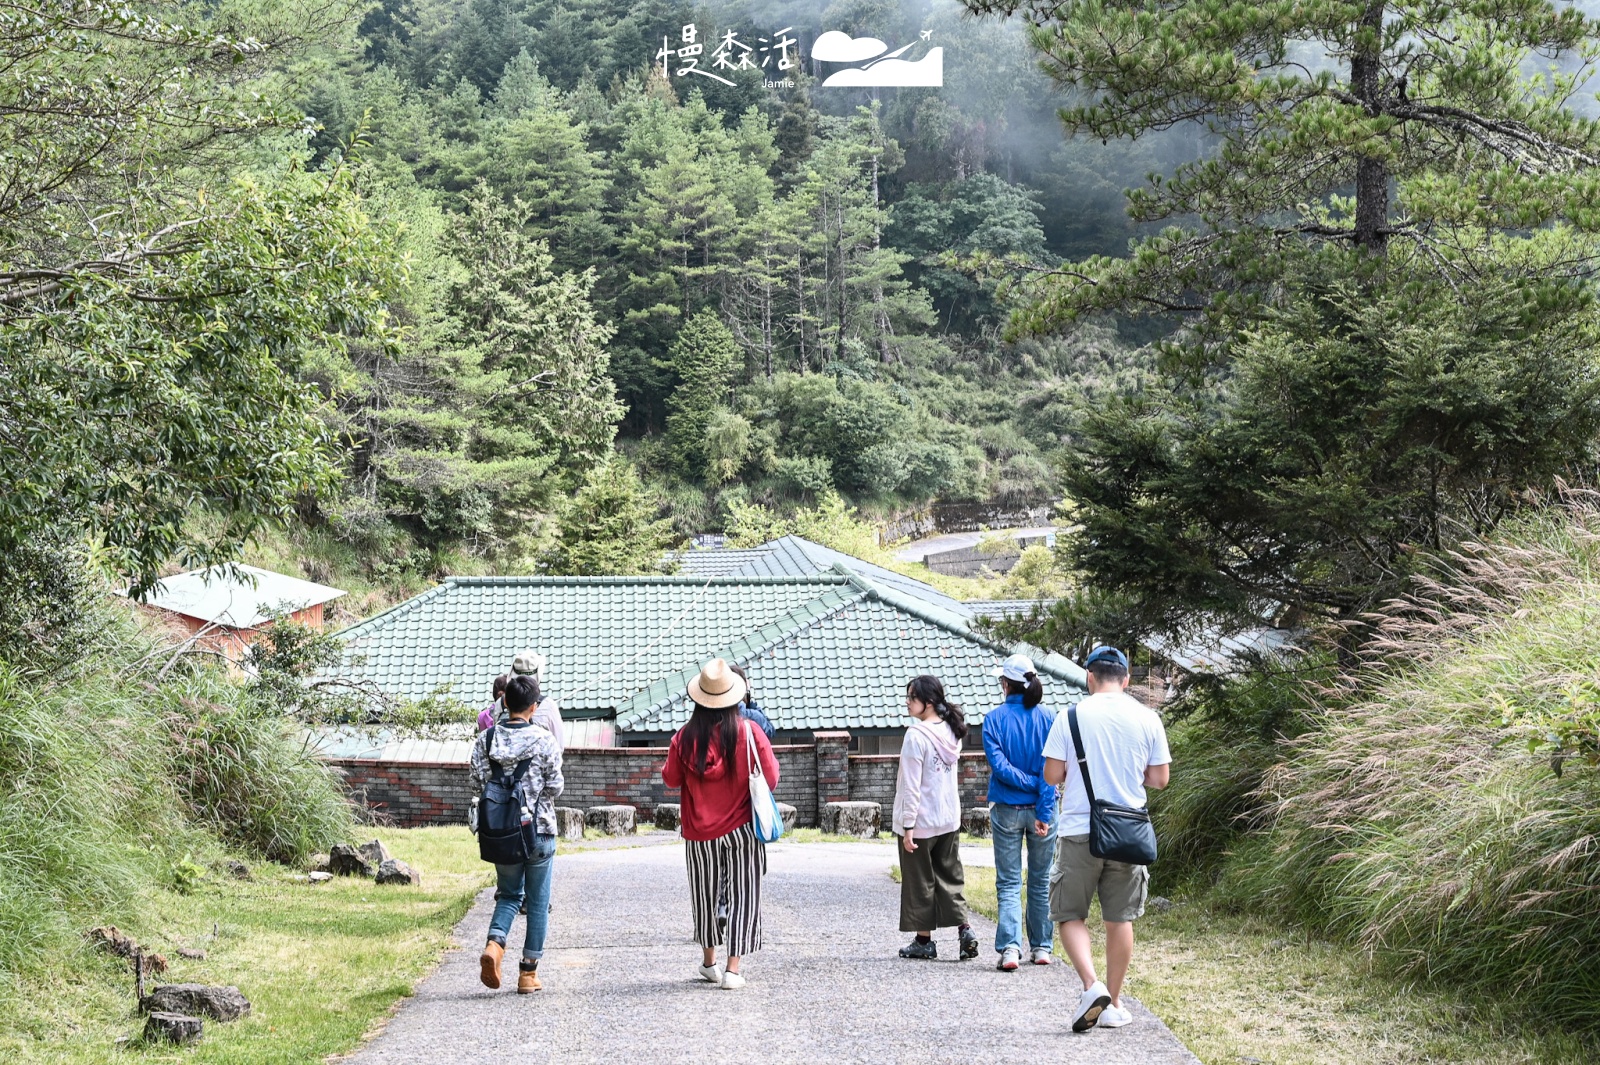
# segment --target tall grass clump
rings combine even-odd
[[[185,822],[164,771],[168,762],[147,709],[128,697],[119,678],[103,673],[75,678],[71,686],[42,683],[0,664],[0,970],[11,970],[52,940],[68,933],[73,919],[92,914],[107,921],[127,920],[146,886],[161,879],[174,851],[181,853],[203,843]]]
[[[1409,975],[1445,980],[1536,1010],[1541,1022],[1593,1033],[1600,1025],[1600,771],[1581,745],[1583,698],[1600,679],[1600,512],[1593,496],[1570,495],[1562,504],[1504,528],[1492,541],[1457,552],[1371,620],[1375,634],[1360,659],[1312,708],[1321,725],[1287,745],[1287,758],[1268,775],[1261,795],[1272,827],[1234,857],[1221,894],[1281,913],[1352,941]]]
[[[1159,831],[1161,858],[1154,872],[1166,891],[1178,884],[1202,893],[1211,887],[1237,844],[1259,825],[1263,804],[1260,791],[1269,773],[1282,757],[1281,743],[1307,729],[1306,690],[1325,681],[1332,661],[1325,653],[1309,650],[1264,657],[1227,676],[1200,677],[1169,706],[1169,742],[1177,769],[1168,788],[1151,794],[1151,809]]]
[[[15,645],[0,660],[0,975],[17,972],[51,945],[71,941],[92,924],[136,922],[152,887],[177,887],[195,864],[216,862],[228,850],[288,861],[349,837],[352,819],[334,778],[305,752],[293,720],[275,711],[252,687],[205,665],[182,661],[160,676],[171,652],[140,633],[124,608],[99,603],[87,607],[95,621],[68,655],[38,630],[39,655],[20,653]]]
[[[302,730],[265,700],[240,695],[239,686],[208,670],[191,674],[163,687],[159,703],[169,759],[168,774],[189,817],[231,845],[282,863],[296,863],[350,834],[351,810],[331,770],[309,752]]]

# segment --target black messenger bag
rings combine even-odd
[[[1069,724],[1077,761],[1090,807],[1089,849],[1092,856],[1100,859],[1147,866],[1155,862],[1157,855],[1156,837],[1148,809],[1144,807],[1135,808],[1095,798],[1077,719],[1077,706],[1068,709]]]

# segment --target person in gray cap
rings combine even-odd
[[[1119,649],[1102,645],[1091,652],[1085,662],[1089,695],[1056,720],[1045,742],[1043,779],[1062,788],[1056,861],[1050,886],[1050,918],[1059,925],[1060,938],[1084,987],[1071,1024],[1076,1033],[1096,1027],[1119,1028],[1133,1019],[1119,997],[1132,957],[1134,940],[1133,921],[1143,914],[1148,888],[1148,867],[1093,857],[1089,844],[1091,802],[1088,795],[1126,807],[1145,808],[1147,788],[1164,789],[1169,782],[1171,756],[1163,724],[1157,713],[1127,694],[1130,662]],[[1105,931],[1106,982],[1099,981],[1093,965],[1090,934],[1085,923],[1094,896],[1099,896]],[[1082,742],[1081,763],[1071,731],[1074,716]],[[1089,775],[1089,789],[1084,788],[1084,765]]]
[[[534,713],[532,721],[546,728],[554,737],[558,748],[564,749],[563,723],[558,704],[553,696],[545,695]],[[543,686],[547,658],[534,650],[524,650],[515,655],[510,672],[512,676],[531,676]]]

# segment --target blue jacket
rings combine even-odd
[[[985,752],[991,771],[987,797],[989,802],[1034,807],[1036,819],[1047,824],[1053,822],[1056,794],[1055,786],[1045,783],[1042,773],[1044,762],[1043,748],[1056,715],[1054,711],[1041,704],[1030,709],[1024,707],[1022,694],[1007,696],[1003,704],[984,716],[981,731]]]
[[[759,706],[753,702],[740,704],[740,713],[742,717],[750,721],[762,730],[770,742],[775,739],[775,728]]]

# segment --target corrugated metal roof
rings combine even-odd
[[[962,603],[974,618],[1028,617],[1036,609],[1047,611],[1056,600],[967,600]]]
[[[164,578],[141,600],[146,604],[206,622],[234,628],[253,628],[269,620],[274,613],[288,613],[328,602],[347,594],[343,590],[241,563],[178,574]]]
[[[1153,637],[1146,639],[1145,646],[1188,673],[1228,672],[1243,665],[1245,659],[1293,651],[1298,630],[1261,627],[1228,634],[1218,629],[1208,629],[1181,640]]]

